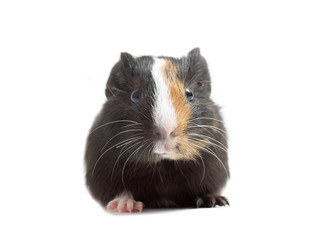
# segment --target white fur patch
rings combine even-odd
[[[153,110],[153,117],[156,127],[160,128],[164,128],[168,130],[173,131],[177,126],[177,121],[175,111],[170,95],[169,87],[164,80],[162,69],[166,63],[164,59],[154,58],[154,63],[152,69],[152,75],[155,82],[156,87],[155,98],[155,104]]]
[[[123,192],[116,197],[115,200],[124,201],[126,201],[130,199],[133,200],[133,196],[130,192],[126,191]]]

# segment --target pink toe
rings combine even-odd
[[[114,201],[110,201],[107,205],[107,210],[112,211],[116,209],[118,205],[118,201],[112,200]]]
[[[118,208],[118,211],[121,213],[127,213],[128,211],[126,207],[125,206],[121,208]]]
[[[133,200],[129,199],[127,202],[127,209],[130,213],[131,212],[134,210],[134,204]]]
[[[126,201],[125,200],[121,200],[118,205],[117,210],[120,212],[127,212]]]
[[[138,210],[140,213],[143,209],[143,203],[141,202],[135,202],[134,206],[134,210]]]

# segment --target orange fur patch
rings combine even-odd
[[[164,79],[169,89],[172,102],[174,106],[177,120],[177,132],[178,136],[176,142],[179,146],[181,153],[179,154],[176,153],[174,157],[176,159],[185,158],[190,159],[194,159],[198,153],[197,148],[188,141],[188,137],[185,133],[187,126],[187,124],[191,116],[191,108],[186,97],[184,85],[180,78],[178,80],[176,67],[169,58],[164,58],[166,63],[162,69],[163,73]]]

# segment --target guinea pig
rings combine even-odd
[[[218,107],[210,98],[211,88],[211,80],[206,61],[201,55],[199,48],[191,50],[186,56],[180,58],[143,56],[135,57],[127,53],[121,53],[120,59],[112,69],[106,85],[105,95],[107,99],[96,119],[87,138],[85,158],[86,178],[86,183],[91,194],[105,208],[110,211],[127,212],[142,211],[143,208],[191,208],[224,206],[229,205],[228,200],[219,194],[230,175],[228,163],[226,130]]]

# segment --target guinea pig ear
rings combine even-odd
[[[133,67],[135,64],[135,59],[131,54],[124,52],[122,52],[120,56],[121,60],[121,61],[124,65],[125,66],[129,68],[133,68]]]
[[[200,49],[201,48],[196,48],[192,49],[188,54],[187,57],[190,61],[192,59],[195,60],[201,58]]]
[[[199,48],[195,48],[189,52],[187,56],[187,60],[189,64],[190,67],[199,71],[204,67],[206,68],[207,67],[205,62],[206,62],[204,58],[202,57],[200,53],[200,49]]]
[[[195,48],[189,52],[187,56],[187,60],[189,65],[189,69],[194,72],[192,73],[194,74],[198,74],[202,72],[208,72],[208,69],[206,61],[203,56],[201,56],[199,48]]]
[[[207,84],[206,90],[207,88],[210,92],[210,84],[208,84],[210,81],[210,77],[208,68],[207,63],[205,59],[200,53],[200,49],[199,48],[195,48],[189,52],[187,56],[188,67],[188,71],[186,75],[187,77],[186,81],[192,81],[188,84],[198,83],[199,86],[204,84],[203,83],[203,82],[207,82],[206,86]]]

